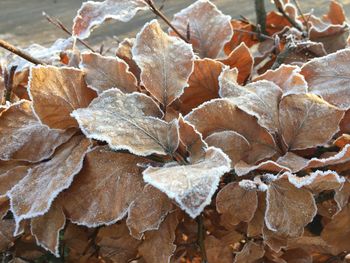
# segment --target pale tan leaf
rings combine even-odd
[[[90,104],[88,108],[75,110],[72,114],[77,120],[81,129],[87,137],[107,142],[112,149],[117,150],[125,149],[135,154],[145,156],[155,153],[162,154],[170,154],[174,152],[178,145],[178,127],[177,120],[169,123],[155,117],[162,117],[162,113],[157,104],[149,97],[140,93],[125,94],[117,89],[111,89],[104,92]]]
[[[342,210],[348,203],[350,196],[350,185],[349,181],[346,181],[341,189],[336,189],[335,192],[334,199],[338,206],[339,210]]]
[[[19,165],[17,166],[9,169],[0,174],[0,182],[1,180],[0,189],[0,197],[4,196],[21,180],[27,175],[28,171],[30,168],[30,166],[24,165]]]
[[[157,20],[153,20],[145,25],[139,34],[137,35],[135,44],[132,50],[133,57],[137,64],[141,70],[141,82],[148,91],[161,103],[166,107],[170,104],[183,93],[184,88],[188,86],[188,80],[193,70],[194,62],[194,54],[191,45],[176,37],[168,36],[161,28]]]
[[[265,252],[264,247],[262,244],[256,243],[252,241],[251,241],[246,244],[245,244],[243,248],[240,252],[236,254],[234,263],[253,263],[260,259],[264,256]]]
[[[328,102],[337,106],[343,109],[347,109],[350,108],[350,89],[348,88],[350,84],[349,74],[350,74],[350,49],[345,49],[321,58],[316,58],[305,64],[301,69],[301,73],[305,78],[308,84],[309,92],[319,95]]]
[[[249,173],[257,170],[261,171],[278,173],[287,171],[291,170],[287,167],[282,165],[271,160],[267,160],[260,163],[256,165],[248,164],[243,161],[238,162],[234,167],[235,171],[238,176],[243,176],[249,174]]]
[[[250,237],[260,236],[262,233],[264,226],[264,218],[266,207],[266,200],[265,202],[266,197],[266,193],[264,192],[258,192],[258,205],[253,218],[252,218],[248,224],[247,231],[247,236]]]
[[[12,245],[15,239],[13,236],[13,235],[15,228],[15,224],[14,220],[0,220],[0,252],[4,252]]]
[[[204,158],[193,164],[187,165],[179,165],[176,163],[171,163],[163,167],[148,167],[143,173],[143,177],[146,182],[152,185],[168,195],[169,198],[175,199],[179,206],[189,214],[193,218],[200,214],[211,201],[211,199],[217,188],[222,175],[230,170],[230,159],[219,148],[209,147],[206,151]]]
[[[221,132],[215,132],[208,136],[205,140],[208,145],[216,147],[221,149],[228,155],[231,160],[231,165],[232,167],[241,160],[246,158],[251,148],[250,144],[245,137],[234,131],[223,131]]]
[[[276,132],[279,126],[278,113],[278,107],[282,94],[282,90],[277,85],[272,82],[263,80],[261,81],[251,83],[245,86],[239,85],[236,81],[235,69],[231,70],[226,68],[219,77],[220,89],[220,96],[228,99],[243,111],[258,118],[259,124],[272,132]]]
[[[253,217],[258,205],[258,201],[257,192],[253,190],[251,191],[246,190],[239,186],[239,184],[235,182],[227,185],[218,192],[216,199],[216,207],[217,211],[221,214],[221,219],[226,222],[228,222],[233,225],[237,225],[241,222],[249,222]]]
[[[282,89],[284,96],[291,94],[306,93],[308,88],[307,83],[304,78],[304,76],[300,74],[300,68],[296,66],[283,64],[280,67],[274,70],[268,70],[263,74],[254,79],[254,81],[265,80],[272,81]]]
[[[279,115],[281,131],[284,140],[290,150],[303,149],[310,148],[326,144],[339,129],[339,123],[344,115],[343,111],[331,105],[313,94],[293,94],[284,97],[280,104],[280,117]]]
[[[141,174],[141,169],[137,164],[147,161],[145,159],[126,153],[117,153],[109,150],[108,147],[96,147],[86,155],[83,167],[79,174],[75,177],[74,181],[68,190],[64,192],[62,197],[64,201],[63,205],[66,211],[67,216],[72,222],[90,227],[96,227],[105,224],[112,224],[122,219],[127,213],[129,206],[138,196],[142,190],[143,184]]]
[[[295,238],[301,236],[306,225],[312,221],[317,212],[315,201],[311,192],[305,189],[299,189],[297,188],[287,180],[282,178],[271,182],[267,191],[265,220],[266,226],[277,234],[287,237]]]
[[[221,62],[205,58],[207,59],[199,59],[194,61],[194,69],[190,77],[188,82],[189,86],[184,90],[184,92],[179,99],[179,103],[177,103],[180,111],[184,114],[186,114],[196,107],[205,102],[215,98],[219,98],[219,85],[218,78],[222,71],[224,66]]]
[[[231,69],[235,68],[238,70],[238,74],[237,81],[240,84],[244,84],[245,82],[251,74],[253,69],[254,61],[254,59],[249,49],[243,41],[241,44],[232,51],[226,59],[220,60],[223,64],[228,65]]]
[[[129,66],[129,70],[135,75],[139,81],[140,78],[140,70],[138,67],[136,63],[133,59],[132,50],[133,45],[134,47],[135,39],[133,38],[126,38],[121,42],[120,42],[116,51],[116,56],[124,60]]]
[[[276,149],[275,143],[270,133],[259,125],[256,118],[248,114],[241,110],[233,103],[228,99],[216,99],[201,105],[186,116],[185,119],[195,126],[195,127],[203,136],[205,138],[216,132],[227,131],[233,131],[245,137],[250,144],[251,148],[247,155],[246,162],[250,163],[254,163],[260,160],[270,157],[275,154]]]
[[[137,91],[137,80],[135,76],[129,71],[129,67],[127,63],[121,59],[117,57],[111,57],[103,56],[97,53],[93,53],[84,53],[81,55],[82,61],[81,59],[80,67],[85,73],[85,80],[88,86],[92,89],[99,93],[100,93],[111,88],[116,88],[120,89],[123,93],[129,93]]]
[[[194,49],[199,55],[201,57],[216,58],[221,55],[221,53],[226,42],[229,42],[233,35],[233,30],[230,21],[231,20],[230,16],[224,15],[214,4],[207,0],[199,0],[186,8],[175,14],[172,23],[176,29],[186,36],[189,28],[190,37],[189,42],[193,45]]]
[[[232,263],[233,261],[233,255],[231,247],[227,245],[219,239],[211,235],[210,236],[206,236],[204,242],[205,242],[205,246],[207,258],[208,262],[223,263]]]
[[[38,162],[48,158],[51,156],[56,148],[65,142],[73,135],[74,131],[63,132],[58,130],[52,130],[41,124],[34,114],[32,108],[31,109],[32,103],[29,101],[22,100],[13,104],[0,115],[0,159],[5,160],[22,160],[32,162]]]
[[[81,39],[88,38],[92,29],[101,25],[104,21],[108,19],[112,19],[124,22],[128,22],[135,16],[138,11],[143,10],[147,10],[148,6],[145,1],[141,0],[106,0],[102,2],[90,1],[84,2],[81,7],[78,11],[76,16],[74,20],[73,29],[73,35]]]
[[[160,262],[169,263],[171,257],[175,251],[176,247],[173,243],[175,240],[175,231],[178,224],[178,212],[173,212],[167,216],[165,220],[161,224],[159,230],[150,231],[145,234],[145,239],[139,247],[138,250],[140,254],[144,259],[148,263],[156,263]]]
[[[52,253],[57,257],[60,257],[59,246],[59,233],[64,227],[66,222],[66,218],[62,210],[61,206],[56,203],[50,209],[45,215],[33,218],[31,221],[31,234],[35,237],[37,244],[41,246]]]
[[[74,177],[80,170],[86,153],[90,147],[91,142],[82,135],[78,135],[73,137],[66,143],[57,149],[51,160],[39,164],[31,169],[28,173],[7,195],[9,196],[11,203],[11,210],[16,220],[17,226],[24,219],[31,218],[45,214],[49,209],[53,201],[59,193],[70,186]]]
[[[277,232],[269,230],[265,225],[263,229],[262,236],[265,244],[270,247],[273,251],[278,253],[279,251],[280,253],[281,249],[287,247],[289,238],[288,240],[285,235],[281,235]]]
[[[172,203],[166,195],[157,189],[150,185],[146,185],[142,191],[137,197],[131,204],[128,211],[128,217],[126,222],[131,234],[134,238],[141,239],[145,232],[152,230],[157,230],[164,219],[166,217],[173,207]]]
[[[308,166],[308,162],[309,160],[302,157],[292,152],[287,152],[286,154],[278,158],[276,162],[280,165],[284,166],[289,168],[291,172],[296,173],[302,170]]]
[[[75,109],[87,107],[91,101],[95,96],[95,92],[87,88],[83,76],[83,72],[77,69],[65,67],[61,68],[50,66],[39,66],[31,68],[30,74],[30,81],[28,90],[33,101],[33,109],[43,124],[45,124],[51,128],[64,129],[78,126],[74,118],[69,115]]]

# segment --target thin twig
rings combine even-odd
[[[233,29],[233,30],[238,32],[245,33],[253,35],[256,35],[257,37],[258,33],[256,32],[250,31],[242,29]],[[260,33],[260,37],[264,38],[265,39],[274,40],[274,38],[264,34]]]
[[[309,28],[308,21],[305,17],[305,16],[301,9],[298,1],[297,0],[293,0],[294,3],[304,22],[307,30],[307,34],[309,32]]]
[[[201,213],[197,218],[198,229],[197,236],[197,242],[201,252],[202,262],[203,263],[207,263],[207,258],[205,246],[204,239],[205,238],[204,235],[205,235],[203,217]]]
[[[154,0],[145,0],[146,2],[149,6],[153,13],[158,16],[174,31],[180,38],[186,42],[188,42],[188,41],[185,36],[182,35],[171,23],[168,19],[155,5],[153,1]]]
[[[44,12],[43,11],[43,16],[52,24],[66,33],[70,36],[72,36],[72,32],[59,20],[56,18],[50,16]],[[80,39],[77,39],[79,43],[80,43],[90,50],[90,51],[95,52],[95,50],[88,44],[84,41]]]
[[[11,102],[11,97],[13,86],[14,75],[16,71],[17,67],[18,66],[12,66],[9,72],[5,71],[6,74],[4,75],[5,79],[4,78],[5,84],[5,101],[7,101]]]
[[[287,19],[289,23],[299,31],[303,33],[303,30],[297,22],[288,15],[280,4],[278,0],[274,0],[275,5],[279,12]]]
[[[260,38],[261,33],[262,34],[267,34],[266,29],[266,13],[265,4],[264,0],[255,0],[255,10],[257,23],[258,35],[259,40],[261,41],[264,39]]]
[[[40,65],[45,65],[46,63],[42,61],[31,56],[31,55],[24,51],[12,45],[4,40],[0,39],[0,47],[1,47],[7,50],[32,63],[36,65],[42,64]]]

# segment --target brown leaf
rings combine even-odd
[[[142,190],[143,184],[141,175],[141,171],[137,164],[146,161],[142,158],[126,153],[118,153],[110,151],[107,147],[96,147],[86,155],[83,168],[75,178],[73,183],[70,188],[66,191],[62,197],[64,201],[63,205],[67,212],[67,216],[72,222],[90,227],[96,227],[105,224],[110,225],[122,219],[126,214],[131,203],[135,200]]]
[[[172,37],[163,32],[157,20],[153,20],[145,25],[139,34],[137,35],[135,44],[132,50],[133,57],[137,64],[141,70],[141,83],[162,105],[167,106],[171,104],[176,98],[180,97],[184,90],[184,88],[188,86],[188,80],[193,70],[194,61],[194,54],[191,45],[176,37]]]
[[[195,163],[187,165],[180,165],[176,163],[170,163],[163,167],[148,167],[143,173],[144,181],[152,185],[167,194],[169,198],[175,199],[181,208],[187,212],[187,214],[194,218],[202,212],[205,207],[211,202],[211,199],[217,188],[222,175],[230,170],[230,160],[219,148],[209,147],[206,151],[205,157]]]
[[[204,138],[216,132],[227,131],[233,131],[238,133],[247,139],[251,146],[251,148],[245,161],[249,163],[254,163],[262,159],[270,157],[276,153],[275,147],[276,148],[274,141],[270,133],[259,125],[256,118],[248,114],[241,110],[233,103],[228,99],[216,99],[200,105],[184,118],[195,126],[198,131],[202,134]]]
[[[238,176],[243,176],[249,174],[249,173],[257,170],[262,171],[279,173],[281,172],[290,171],[290,169],[271,160],[267,160],[260,163],[256,165],[248,164],[243,161],[238,162],[234,167],[235,171]]]
[[[234,70],[225,69],[219,77],[220,89],[220,96],[226,98],[227,98],[239,108],[249,114],[257,117],[259,124],[272,132],[276,132],[279,126],[278,113],[278,105],[282,95],[282,91],[277,85],[272,82],[263,80],[263,81],[254,82],[244,86],[239,85],[236,81],[236,75]]]
[[[148,263],[156,263],[160,262],[169,263],[171,257],[175,251],[176,247],[173,243],[175,240],[175,231],[178,224],[178,212],[174,212],[169,214],[160,226],[159,230],[152,231],[145,233],[145,239],[139,247],[138,250],[140,254],[144,259]]]
[[[279,251],[280,253],[281,249],[287,247],[289,238],[288,240],[285,235],[281,235],[277,232],[269,230],[266,226],[264,226],[262,234],[263,239],[265,244],[270,247],[273,251],[278,253]]]
[[[248,224],[247,231],[247,236],[250,237],[260,236],[262,233],[264,226],[264,218],[266,207],[266,196],[265,192],[259,192],[257,193],[258,197],[258,204],[257,208],[253,217]]]
[[[177,103],[180,111],[184,114],[186,114],[196,107],[205,102],[218,97],[219,85],[218,78],[224,66],[221,62],[205,58],[207,59],[199,59],[194,61],[194,69],[189,79],[188,84],[189,85],[179,99],[179,103]]]
[[[264,256],[265,253],[264,246],[261,244],[256,243],[252,241],[251,241],[247,243],[240,252],[236,254],[234,263],[253,263],[260,259]]]
[[[333,220],[330,223],[326,224],[321,234],[322,239],[323,239],[337,251],[337,254],[346,251],[350,250],[349,234],[350,214],[350,205],[348,204],[341,212],[334,216]]]
[[[338,206],[339,210],[342,210],[348,203],[350,196],[350,185],[349,181],[346,181],[343,185],[343,187],[339,189],[336,189],[335,192],[334,199]]]
[[[82,71],[72,68],[60,68],[49,66],[38,66],[31,68],[29,90],[31,98],[33,101],[33,109],[43,124],[45,124],[54,129],[65,129],[78,126],[74,118],[69,115],[75,109],[87,107],[96,94],[87,87],[84,80]]]
[[[336,146],[342,149],[343,148],[348,144],[350,144],[350,135],[348,134],[343,134],[337,138],[337,139],[332,143]]]
[[[223,221],[228,222],[233,225],[237,225],[241,222],[249,222],[253,217],[258,205],[258,201],[257,192],[253,190],[251,191],[246,190],[240,187],[238,183],[230,183],[220,190],[216,198],[216,208],[219,213],[222,214],[221,217]]]
[[[324,20],[328,20],[333,24],[337,24],[342,25],[345,21],[346,23],[346,17],[342,4],[334,0],[332,0],[330,3],[328,14],[323,17]]]
[[[326,144],[338,130],[339,123],[344,115],[343,111],[331,105],[313,94],[293,94],[284,97],[280,104],[280,116],[279,116],[281,131],[284,140],[290,150],[303,149],[310,148]],[[317,133],[313,132],[317,130]]]
[[[143,190],[131,204],[128,211],[128,217],[126,222],[129,229],[131,235],[135,238],[139,239],[143,236],[146,231],[154,230],[158,230],[160,225],[164,219],[166,217],[173,207],[172,203],[166,195],[150,185],[146,185]]]
[[[59,246],[59,233],[64,227],[66,222],[66,218],[62,210],[61,206],[56,203],[50,209],[45,215],[33,218],[31,221],[31,232],[36,239],[37,244],[41,246],[52,253],[57,257],[60,257]]]
[[[32,162],[38,162],[48,158],[51,156],[56,148],[67,141],[72,136],[75,131],[71,130],[65,133],[58,130],[52,130],[41,124],[34,114],[32,108],[31,109],[32,103],[29,101],[22,100],[13,104],[2,113],[0,117],[0,159],[5,160],[22,160]]]
[[[13,236],[13,235],[15,228],[15,224],[14,220],[1,220],[0,223],[0,252],[5,252],[13,243],[15,239]]]
[[[206,252],[208,262],[211,263],[232,263],[233,261],[233,256],[232,249],[226,244],[219,239],[211,235],[207,236],[206,235],[205,241],[204,239]]]
[[[247,139],[238,133],[234,131],[224,131],[220,132],[215,132],[208,136],[205,140],[208,145],[216,147],[221,149],[228,155],[231,160],[231,165],[232,167],[241,160],[246,158],[251,148],[251,146]]]
[[[282,89],[284,96],[291,94],[306,93],[308,87],[303,75],[300,74],[300,68],[296,66],[282,64],[280,67],[274,70],[268,70],[263,74],[254,79],[254,81],[265,80],[272,81]]]
[[[28,170],[30,169],[30,166],[24,165],[19,164],[19,165],[12,168],[10,168],[6,171],[2,172],[0,172],[0,178],[1,182],[0,187],[0,197],[2,197],[6,195],[14,186],[28,174]]]
[[[0,196],[0,220],[2,220],[6,215],[10,209],[10,205],[9,200],[7,197],[8,196]]]
[[[229,41],[232,38],[233,32],[230,22],[230,17],[223,14],[214,4],[207,0],[201,0],[196,2],[174,15],[172,23],[176,29],[184,35],[187,35],[188,28],[190,37],[189,41],[193,46],[194,50],[198,53],[200,57],[216,58],[221,55],[225,43]]]
[[[86,153],[90,147],[90,141],[83,136],[79,135],[73,137],[66,143],[57,149],[51,160],[42,163],[32,168],[24,178],[15,186],[11,190],[7,195],[9,196],[11,203],[11,211],[13,212],[17,225],[24,219],[31,218],[45,214],[49,209],[53,201],[59,193],[70,186],[74,177],[80,170]]]
[[[250,48],[254,45],[259,42],[257,38],[250,32],[255,32],[254,29],[255,31],[254,25],[251,24],[244,21],[238,20],[231,20],[231,25],[233,29],[234,33],[230,41],[225,44],[224,48],[225,54],[229,55],[232,51],[242,43],[245,43],[246,46]]]
[[[163,115],[157,104],[149,97],[140,93],[125,94],[117,89],[111,89],[104,92],[97,98],[92,101],[88,108],[75,110],[72,114],[77,120],[81,129],[88,138],[92,138],[97,140],[106,141],[113,150],[119,150],[123,149],[128,150],[132,153],[144,156],[155,153],[162,154],[170,154],[174,152],[178,145],[178,127],[177,120],[169,123],[157,118]]]
[[[116,56],[124,60],[129,66],[129,70],[135,75],[139,81],[140,78],[140,70],[138,67],[136,63],[133,59],[132,51],[133,45],[134,47],[135,39],[133,38],[125,38],[118,46],[117,50],[116,51]]]
[[[254,59],[249,49],[243,41],[241,44],[232,51],[226,59],[220,60],[223,64],[228,65],[231,69],[236,68],[238,71],[238,75],[237,82],[240,84],[244,84],[252,72],[253,69]]]
[[[316,58],[305,64],[302,68],[301,73],[305,78],[308,83],[309,92],[319,95],[328,102],[337,106],[343,109],[347,109],[350,108],[350,96],[349,89],[350,81],[347,76],[350,74],[349,68],[350,54],[350,50],[345,49],[321,58]]]
[[[297,248],[299,249],[292,249],[288,250],[283,254],[282,259],[289,263],[314,263],[312,255],[307,251],[301,248]]]
[[[271,182],[267,191],[265,220],[266,226],[277,234],[293,238],[301,236],[306,225],[313,220],[314,216],[316,215],[317,209],[313,196],[310,191],[303,189],[298,189],[287,180],[282,178]]]
[[[78,12],[74,20],[73,29],[73,35],[81,39],[89,37],[91,30],[97,27],[101,24],[108,19],[112,19],[124,22],[128,22],[135,16],[138,11],[143,10],[147,10],[148,6],[145,1],[141,0],[130,0],[126,1],[122,0],[106,0],[102,2],[90,1],[84,2]]]
[[[129,71],[129,67],[127,63],[121,59],[117,57],[109,57],[103,56],[97,53],[93,53],[83,53],[81,56],[82,59],[80,64],[80,68],[85,72],[85,80],[88,86],[92,89],[99,93],[100,93],[111,88],[116,88],[120,89],[123,93],[129,93],[137,91],[137,80],[135,76]]]

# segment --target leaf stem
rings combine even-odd
[[[279,1],[280,0],[274,0],[275,5],[278,11],[287,19],[289,23],[299,31],[303,33],[304,33],[303,30],[298,23],[287,14],[283,8],[283,7]]]
[[[201,252],[202,262],[203,263],[208,263],[207,258],[205,246],[204,240],[205,238],[205,234],[203,218],[202,214],[200,214],[197,218],[198,229],[197,236],[197,242]]]
[[[4,98],[5,96],[5,102],[7,101],[11,102],[11,97],[13,86],[13,82],[15,71],[16,73],[17,66],[13,66],[9,69],[11,70],[8,72],[5,70],[4,80],[5,82],[5,93]]]
[[[258,25],[257,28],[258,37],[260,41],[264,39],[259,36],[262,34],[267,34],[266,29],[266,13],[265,4],[264,0],[255,0],[255,9],[257,24]]]

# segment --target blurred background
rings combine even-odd
[[[57,18],[70,29],[72,24],[72,21],[83,1],[81,0],[0,0],[0,38],[4,39],[12,43],[21,47],[25,47],[33,43],[48,45],[52,43],[59,37],[67,37],[67,35],[47,21],[42,15],[43,11],[52,16]],[[153,13],[147,12],[141,12],[131,21],[127,23],[117,22],[113,22],[107,23],[95,30],[87,41],[91,44],[95,46],[105,42],[111,45],[113,40],[122,39],[127,36],[133,37],[140,29],[144,23],[154,17]],[[255,15],[254,8],[254,0],[212,0],[219,8],[224,13],[230,15],[234,18],[238,18],[242,15],[250,19],[254,20]],[[158,6],[164,5],[163,11],[170,19],[174,13],[176,13],[196,0],[155,0]],[[320,15],[327,12],[329,3],[327,0],[299,0],[302,11],[306,13],[313,9],[314,14]],[[350,16],[350,0],[339,1],[344,5],[346,13]],[[268,11],[274,8],[269,0],[265,0]]]

